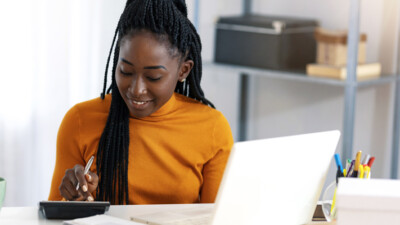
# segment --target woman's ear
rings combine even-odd
[[[194,65],[194,64],[193,60],[187,60],[183,62],[180,68],[178,79],[179,81],[184,82],[187,77],[192,69]]]

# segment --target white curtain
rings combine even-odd
[[[18,0],[0,0],[0,73],[1,79],[0,96],[0,177],[4,177],[7,181],[7,188],[4,206],[26,206],[37,205],[38,201],[47,199],[54,166],[57,131],[63,116],[70,107],[79,102],[93,98],[98,97],[102,89],[104,70],[107,56],[117,22],[125,4],[125,0]]]

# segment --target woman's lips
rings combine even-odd
[[[134,108],[140,110],[146,108],[147,106],[151,101],[149,100],[144,101],[138,100],[131,100],[131,102]]]
[[[141,105],[146,103],[149,101],[137,101],[133,100],[132,102],[135,104]]]

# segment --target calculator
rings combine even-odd
[[[39,210],[45,218],[50,219],[72,219],[86,217],[100,214],[104,214],[108,210],[110,206],[110,202],[106,201],[95,201],[91,202],[85,201],[41,201],[39,204]]]

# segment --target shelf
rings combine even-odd
[[[204,69],[220,70],[233,72],[241,74],[246,74],[254,76],[266,77],[276,79],[289,80],[302,82],[322,84],[344,87],[346,86],[346,81],[327,78],[311,77],[303,73],[298,73],[285,71],[262,69],[242,66],[230,64],[217,63],[211,62],[204,62],[203,65]],[[357,82],[356,87],[366,87],[378,85],[391,83],[396,81],[396,75],[383,75],[378,78],[366,80]]]
[[[394,84],[396,81],[397,78],[398,80],[399,75],[393,74],[387,75],[385,74],[381,76],[379,77],[381,78],[368,80],[358,82],[358,87],[365,87],[378,85],[385,84],[393,82]]]

